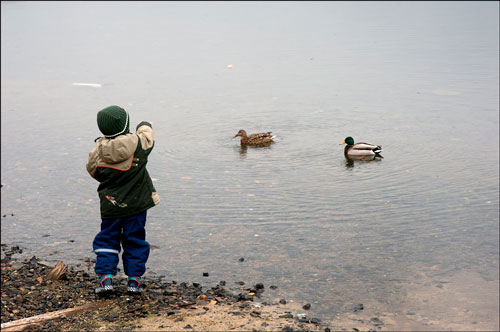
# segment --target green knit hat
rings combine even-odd
[[[129,133],[129,114],[122,108],[118,106],[110,106],[105,108],[98,112],[97,117],[97,122],[99,129],[104,135],[107,138],[112,138],[122,134],[126,134]]]

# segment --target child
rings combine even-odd
[[[130,115],[122,108],[118,106],[108,106],[97,113],[97,124],[104,137],[96,138],[96,146],[89,154],[89,158],[86,167],[90,175],[100,182],[97,190],[100,199],[101,225],[101,230],[96,236],[93,242],[93,249],[97,256],[95,267],[95,271],[100,277],[99,285],[96,289],[96,293],[103,295],[113,291],[112,277],[117,273],[117,266],[119,261],[120,243],[123,248],[122,260],[125,273],[128,277],[127,289],[128,293],[141,293],[140,278],[145,272],[145,266],[150,250],[149,243],[145,241],[146,211],[159,203],[159,198],[151,179],[146,169],[147,158],[154,146],[154,137],[151,123],[143,121],[137,125],[135,134],[129,133]]]

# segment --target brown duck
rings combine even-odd
[[[241,145],[252,145],[256,146],[261,145],[268,145],[274,143],[273,139],[276,137],[271,134],[271,132],[264,133],[260,133],[252,134],[248,136],[245,130],[241,129],[234,137],[235,138],[239,136],[241,137],[241,142],[240,140]]]

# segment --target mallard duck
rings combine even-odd
[[[338,145],[347,144],[344,150],[344,154],[346,158],[353,157],[363,158],[366,157],[377,157],[384,158],[379,154],[384,150],[379,146],[367,143],[361,142],[355,144],[353,137],[346,137],[344,141]]]
[[[258,133],[252,134],[248,136],[245,130],[241,129],[233,138],[235,138],[239,136],[242,137],[240,141],[241,145],[268,145],[274,142],[273,139],[276,137],[270,133],[272,132],[262,133]]]

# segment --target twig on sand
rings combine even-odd
[[[80,306],[47,313],[30,317],[9,322],[1,324],[1,330],[5,332],[17,331],[21,331],[29,326],[34,325],[39,325],[44,322],[65,316],[69,316],[77,313],[83,311],[92,310],[109,304],[109,300],[100,302],[91,303]]]

